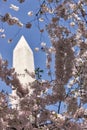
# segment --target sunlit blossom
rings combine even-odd
[[[4,29],[2,28],[0,28],[0,32],[3,33],[4,31]]]
[[[80,39],[82,34],[79,32],[77,32],[76,37],[77,40]]]
[[[19,11],[19,7],[13,4],[11,4],[10,7],[12,9],[15,11]]]
[[[1,38],[5,38],[7,36],[5,34],[1,34]]]
[[[73,79],[71,80],[70,80],[67,86],[69,88],[71,88],[75,82],[75,80]]]
[[[73,13],[74,18],[76,18],[76,20],[80,21],[81,19],[78,15],[78,14]]]
[[[58,117],[63,120],[65,120],[65,116],[64,116],[61,114],[57,114],[57,118]]]
[[[45,42],[41,42],[41,46],[44,47],[46,46],[46,43]]]
[[[75,92],[74,98],[75,97],[76,99],[79,95],[80,96],[79,92]]]
[[[55,53],[55,48],[54,47],[50,47],[49,50],[50,53]]]
[[[35,51],[38,52],[39,50],[38,46],[37,48],[36,46]]]
[[[69,5],[72,10],[74,10],[76,7],[76,5],[72,3],[70,4]]]
[[[23,27],[23,23],[19,21],[17,24],[18,26]]]
[[[54,12],[54,9],[49,9],[48,13],[49,12],[51,14],[55,13]]]
[[[75,26],[75,22],[71,22],[70,25],[71,26]]]
[[[44,18],[39,18],[39,21],[42,22],[44,21]]]
[[[33,11],[29,11],[28,14],[28,16],[32,16],[33,15]]]

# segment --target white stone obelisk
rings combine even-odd
[[[35,71],[34,66],[34,58],[33,53],[27,42],[24,37],[25,36],[22,36],[16,46],[13,51],[13,67],[14,67],[16,72],[18,73],[20,82],[25,86],[26,84],[33,81],[33,78],[27,74],[26,74],[25,70],[27,69],[30,73],[34,73],[34,69]]]
[[[18,76],[18,78],[23,87],[25,88],[27,87],[30,93],[31,92],[33,91],[31,90],[30,89],[29,83],[31,83],[36,79],[32,77],[27,73],[25,72],[27,71],[31,74],[33,73],[34,75],[34,69],[35,71],[34,64],[34,58],[33,53],[27,42],[24,37],[25,36],[21,36],[21,37],[13,51],[13,68],[15,68],[15,70]],[[18,102],[18,98],[16,94],[16,90],[13,90],[12,95],[13,96],[17,97],[17,100],[13,100],[12,104],[17,104]]]

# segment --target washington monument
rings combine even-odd
[[[29,77],[29,73],[28,75],[25,70],[26,70],[30,73],[34,73],[35,68],[34,67],[34,58],[33,53],[30,47],[24,37],[25,36],[21,36],[21,37],[13,51],[13,68],[15,68],[15,70],[18,76],[18,78],[23,87],[25,88],[27,87],[30,92],[30,88],[29,83],[32,83],[35,79],[30,76]],[[13,90],[12,92],[12,96],[15,96],[16,98],[16,99],[11,101],[13,105],[19,104],[18,103],[18,97],[16,93],[16,90]]]

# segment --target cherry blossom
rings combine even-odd
[[[10,8],[13,9],[15,11],[19,11],[19,7],[16,6],[12,4],[11,3]]]
[[[26,11],[25,14],[29,21],[23,21],[27,19],[25,18],[22,22],[18,16],[20,7],[22,3],[26,5],[27,2],[24,0],[19,0],[19,6],[12,4],[10,4],[10,8],[17,12],[17,17],[7,12],[3,15],[0,15],[0,19],[3,24],[0,28],[0,36],[4,41],[5,37],[8,39],[8,43],[10,43],[14,40],[11,37],[7,38],[6,34],[6,28],[3,27],[5,22],[7,27],[17,25],[18,28],[21,27],[28,29],[33,30],[33,25],[37,26],[40,34],[41,35],[39,44],[41,43],[39,47],[36,46],[35,51],[37,52],[39,51],[46,55],[45,67],[45,71],[39,67],[35,70],[35,74],[27,71],[29,70],[25,70],[26,74],[35,78],[36,76],[36,80],[32,83],[28,84],[33,91],[30,95],[28,90],[23,88],[22,84],[18,81],[17,74],[14,68],[9,68],[7,60],[4,60],[0,55],[0,78],[6,85],[11,87],[11,89],[17,94],[13,98],[12,95],[5,93],[4,91],[0,92],[0,128],[3,130],[29,130],[27,129],[34,130],[85,130],[87,127],[87,68],[87,12],[87,0],[70,0],[72,1],[66,0],[61,1],[57,0],[49,0],[41,1],[35,0],[39,3],[35,10]],[[10,102],[9,103],[10,98],[15,100],[18,99],[18,104],[13,104],[16,106],[15,109],[12,106]],[[49,45],[44,37],[45,33],[48,38],[50,42]],[[45,76],[41,76],[44,74],[48,75],[48,80]],[[7,0],[3,0],[5,5],[7,2]]]

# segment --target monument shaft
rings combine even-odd
[[[28,71],[29,73],[33,73],[34,75],[34,69],[35,71],[34,66],[34,58],[33,53],[27,42],[24,37],[25,36],[22,36],[16,46],[13,51],[13,69],[14,67],[17,74],[19,80],[22,85],[22,86],[25,90],[27,88],[31,94],[32,90],[31,91],[30,87],[29,83],[32,83],[35,79],[36,78],[32,78],[28,73],[25,72]],[[14,108],[14,104],[18,104],[19,100],[19,99],[16,93],[16,90],[13,90],[12,95],[13,96],[14,96],[18,99],[11,101],[13,105]]]

